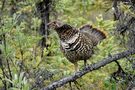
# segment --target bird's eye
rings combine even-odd
[[[53,23],[56,24],[56,22]]]

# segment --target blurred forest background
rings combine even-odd
[[[102,30],[107,33],[107,39],[98,45],[98,49],[94,55],[88,61],[89,64],[97,62],[110,55],[129,49],[134,49],[135,47],[135,12],[135,4],[134,0],[0,0],[0,90],[38,90],[50,84],[55,81],[67,76],[69,76],[74,73],[74,68],[72,64],[63,56],[59,48],[59,40],[58,36],[54,30],[48,29],[47,23],[54,20],[60,20],[73,26],[78,28],[85,24],[90,24],[97,28]],[[135,65],[135,59],[133,55],[122,60],[120,60],[118,65],[114,62],[98,70],[92,72],[88,74],[77,80],[78,84],[72,84],[73,90],[129,90],[128,88],[134,87],[135,83],[134,73]],[[58,90],[71,90],[71,85],[67,84],[62,87],[58,88]],[[80,70],[83,66],[83,62],[79,62]],[[121,70],[117,69],[120,64]]]

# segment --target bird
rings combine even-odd
[[[88,65],[87,64],[87,60],[94,54],[94,47],[96,47],[101,41],[107,37],[106,33],[102,31],[97,29],[98,28],[93,28],[92,25],[87,24],[82,26],[83,27],[78,28],[74,27],[69,24],[61,22],[62,21],[55,20],[50,22],[47,25],[49,28],[54,29],[57,33],[59,37],[60,41],[60,49],[61,51],[64,55],[70,62],[74,64],[75,71],[76,71],[80,70],[78,68],[78,61],[79,61],[83,60],[84,62],[84,66]]]

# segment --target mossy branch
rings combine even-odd
[[[41,89],[42,90],[55,90],[55,89],[64,85],[70,82],[74,82],[75,81],[84,75],[90,72],[98,69],[108,64],[110,64],[110,63],[123,58],[126,57],[130,56],[131,55],[135,54],[135,50],[128,50],[126,51],[112,55],[110,55],[102,60],[97,62],[97,63],[92,64],[87,66],[83,69],[70,76],[63,78],[55,82],[54,82],[51,84]]]

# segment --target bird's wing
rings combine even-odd
[[[79,36],[79,34],[76,34],[68,40],[64,41],[61,41],[61,48],[65,50],[70,51],[75,50],[77,46],[79,43],[78,41],[77,43]]]

